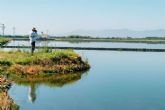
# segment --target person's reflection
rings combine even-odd
[[[2,90],[4,91],[0,91],[0,110],[19,110],[19,106],[15,103],[13,99],[11,98],[10,97],[7,90]]]
[[[36,99],[36,88],[35,84],[31,84],[29,88],[29,92],[28,97],[30,102],[34,103]]]

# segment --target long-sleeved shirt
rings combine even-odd
[[[36,42],[36,41],[38,37],[38,36],[37,32],[32,32],[34,31],[30,32],[29,39],[30,39],[30,43],[35,42]]]

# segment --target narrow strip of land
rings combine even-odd
[[[163,39],[157,39],[141,38],[134,38],[130,39],[126,38],[119,38],[121,39],[117,38],[119,39],[115,38],[41,38],[37,40],[42,41],[54,41],[69,42],[111,42],[126,43],[141,43],[156,44],[165,44],[165,39],[161,38]],[[13,40],[20,41],[27,41],[30,39],[26,38],[12,38]]]
[[[57,41],[72,42],[117,42],[121,43],[119,42],[123,43],[121,42],[128,43],[141,43],[156,44],[165,44],[165,37],[151,37],[139,38],[141,37],[137,38],[127,37],[128,38],[114,37],[109,37],[105,38],[99,37],[83,36],[78,36],[75,35],[71,36],[52,36],[46,37],[40,36],[38,40],[41,41]],[[27,36],[0,36],[0,38],[8,38],[14,40],[25,41],[29,40],[29,37]]]
[[[40,49],[44,48],[49,49],[66,49],[81,50],[98,50],[102,51],[100,50],[107,51],[136,51],[139,52],[137,51],[142,52],[165,52],[165,49],[156,49],[142,48],[106,48],[92,47],[44,47],[38,46],[35,48]],[[1,46],[1,48],[15,48],[22,49],[20,48],[24,49],[28,49],[29,48],[30,50],[31,46]]]

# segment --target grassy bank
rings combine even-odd
[[[98,37],[84,36],[78,36],[75,35],[71,36],[60,36],[62,37],[54,36],[50,36],[47,38],[43,38],[39,39],[42,41],[43,39],[44,41],[47,40],[61,41],[76,42],[121,42],[136,43],[163,43],[164,45],[165,41],[165,37],[153,37],[137,38],[133,38],[129,37],[125,38],[115,37],[102,38]],[[15,40],[29,40],[28,37],[29,36],[15,36],[17,37],[6,36],[7,38],[11,38]]]
[[[1,46],[9,42],[10,40],[10,38],[4,38],[0,37],[0,46]]]
[[[129,37],[125,38],[115,37],[102,38],[98,37],[82,36],[69,36],[67,37],[57,37],[54,39],[58,41],[62,41],[77,42],[121,42],[136,43],[165,43],[165,37],[153,37],[137,38],[133,38]],[[51,38],[53,38],[52,36]]]
[[[123,38],[117,39],[119,38],[96,38],[88,39],[74,38],[57,38],[53,40],[58,41],[63,41],[74,42],[72,43],[77,42],[117,42],[121,43],[119,42],[132,43],[144,43],[159,44],[164,44],[165,42],[165,40],[163,39],[144,39],[140,38],[142,39],[138,38],[140,39],[135,38],[131,39]]]
[[[75,73],[85,71],[89,69],[90,67],[87,61],[83,61],[81,57],[82,56],[80,56],[72,50],[57,50],[49,53],[43,52],[37,52],[32,56],[27,52],[18,52],[20,51],[14,52],[7,52],[1,51],[0,54],[0,69],[1,73],[5,74],[9,76],[12,76],[12,78],[17,79],[17,82],[21,81],[24,82],[40,82],[44,81],[55,82],[59,82],[63,83],[76,79],[80,79],[81,75],[82,74],[72,74]]]

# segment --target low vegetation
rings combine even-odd
[[[11,86],[11,82],[4,77],[0,76],[0,110],[19,110],[19,107],[12,98],[11,99],[8,93],[8,89],[9,90]]]
[[[139,38],[128,37],[122,38],[124,37],[101,37],[85,36],[75,35],[71,35],[69,36],[50,36],[47,38],[42,38],[38,39],[42,41],[43,39],[44,41],[47,40],[61,41],[76,42],[121,42],[136,43],[149,43],[162,44],[160,43],[164,44],[165,42],[165,37],[148,37],[140,38],[140,35]],[[17,40],[29,40],[28,35],[24,35],[26,36],[5,36],[5,38],[7,38]]]
[[[64,82],[70,81],[76,79],[80,79],[81,75],[82,74],[76,72],[80,72],[88,70],[90,67],[87,61],[83,61],[81,57],[82,56],[80,56],[72,50],[57,50],[49,53],[45,52],[36,52],[32,57],[29,52],[14,51],[16,52],[10,51],[12,52],[7,52],[1,51],[0,54],[0,72],[7,75],[13,77],[11,78],[17,79],[17,82],[21,81],[26,82],[48,81],[66,83]]]
[[[11,40],[8,38],[4,38],[0,37],[0,46],[1,46],[9,42]]]
[[[82,36],[69,36],[65,37],[65,36],[63,37],[55,37],[55,40],[59,41],[63,41],[76,42],[121,42],[136,43],[165,43],[165,37],[153,37],[137,38],[128,37],[126,38],[114,37],[110,37],[104,38],[98,37]],[[53,37],[50,38],[53,39]]]
[[[19,110],[20,106],[19,108],[19,104],[18,106],[15,101],[10,97],[7,91],[3,91],[1,92],[0,93],[0,110]]]

